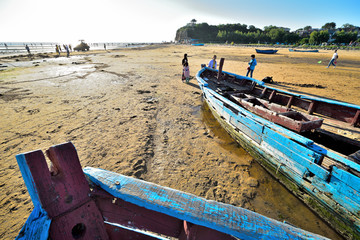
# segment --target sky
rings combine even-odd
[[[71,43],[83,39],[88,42],[153,42],[174,41],[177,29],[185,25],[195,18],[199,24],[205,22],[211,25],[234,23],[253,25],[258,28],[271,25],[291,28],[291,31],[308,26],[319,28],[329,22],[335,22],[337,27],[349,23],[356,26],[360,26],[360,0],[335,1],[331,0],[258,0],[254,1],[236,0],[106,0],[63,0],[59,1],[49,0],[0,0],[0,42],[52,42]]]

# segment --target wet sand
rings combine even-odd
[[[184,53],[188,53],[191,75],[195,76],[202,63],[207,63],[214,54],[225,59],[224,71],[245,75],[250,54],[255,54],[258,62],[253,78],[261,79],[271,75],[281,88],[336,99],[360,105],[360,51],[339,51],[338,67],[326,69],[333,52],[323,50],[318,53],[297,53],[282,49],[275,55],[256,55],[254,48],[222,46],[206,46],[202,47],[188,46],[160,45],[136,49],[125,49],[114,51],[95,51],[57,58],[47,54],[36,55],[31,61],[27,56],[1,58],[0,63],[10,67],[1,67],[0,76],[1,140],[0,149],[0,239],[14,239],[33,208],[15,159],[16,154],[39,149],[46,150],[49,146],[69,141],[73,142],[78,152],[82,166],[97,167],[135,177],[211,199],[247,208],[281,221],[285,220],[295,225],[334,239],[342,239],[338,235],[270,176],[241,148],[227,134],[217,123],[201,99],[201,92],[193,78],[188,85],[181,82],[181,61]]]

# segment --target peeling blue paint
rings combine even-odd
[[[230,205],[208,200],[176,190],[150,183],[137,179],[100,169],[86,167],[83,171],[93,183],[99,186],[115,197],[148,209],[163,213],[176,218],[223,232],[242,239],[327,239],[320,236],[289,225],[266,217],[248,210]],[[120,183],[122,187],[120,189],[113,187],[116,181]]]

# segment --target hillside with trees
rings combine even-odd
[[[359,39],[360,35],[359,28],[351,24],[345,24],[340,28],[336,28],[336,24],[333,22],[324,24],[321,29],[315,29],[310,26],[306,26],[291,33],[289,28],[273,26],[265,26],[264,29],[259,29],[252,25],[240,24],[232,24],[210,25],[206,23],[198,23],[194,18],[187,25],[177,30],[175,41],[180,42],[188,42],[192,39],[195,39],[200,42],[209,43],[228,43],[247,44],[251,43],[272,44],[278,43],[289,44],[305,44],[316,45],[324,43],[345,44],[353,43],[353,45],[359,44]]]

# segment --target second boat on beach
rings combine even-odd
[[[278,50],[268,49],[267,50],[255,49],[257,53],[264,54],[273,54],[277,53]]]
[[[328,99],[297,94],[282,90],[254,79],[226,72],[219,71],[204,67],[200,70],[196,76],[204,98],[215,117],[231,136],[245,148],[258,162],[291,191],[322,217],[335,229],[348,239],[360,239],[360,144],[358,140],[360,136],[359,120],[360,116],[360,106]],[[354,138],[348,138],[349,134]]]
[[[305,50],[293,49],[289,49],[290,52],[319,52],[319,50],[315,49],[317,50]]]

